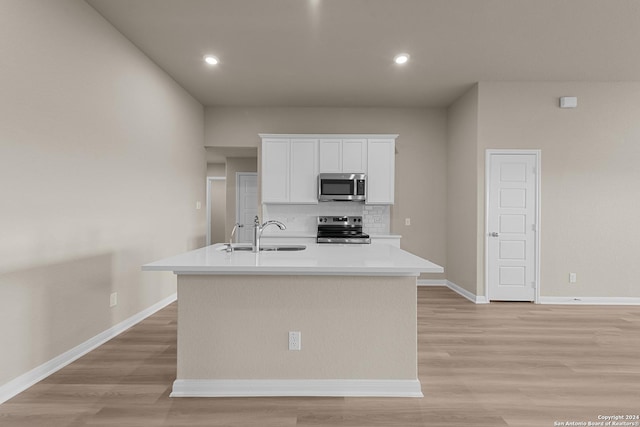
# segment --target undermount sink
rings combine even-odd
[[[306,245],[265,245],[260,247],[260,251],[300,251],[306,249]],[[233,251],[252,251],[252,246],[250,246],[239,244],[232,245]],[[221,251],[227,251],[229,247],[229,244],[224,244],[218,249]]]
[[[261,251],[300,251],[306,249],[306,245],[265,245],[260,248]]]

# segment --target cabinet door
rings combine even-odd
[[[321,139],[319,142],[319,173],[342,173],[342,139]]]
[[[368,139],[367,156],[368,161],[367,182],[367,204],[394,204],[394,198],[395,148],[395,141],[387,139]]]
[[[290,144],[288,139],[265,139],[262,143],[262,161],[261,165],[262,183],[262,203],[287,203],[289,200],[289,182]]]
[[[367,139],[344,139],[342,142],[342,172],[349,173],[366,173],[367,151]]]
[[[317,159],[318,141],[314,139],[292,139],[290,144],[290,194],[289,203],[301,203],[318,204],[317,186],[318,164]]]

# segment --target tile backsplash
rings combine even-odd
[[[363,218],[364,225],[363,228],[364,232],[371,235],[382,234],[390,234],[390,205],[364,205]]]
[[[263,221],[270,220],[279,220],[287,225],[287,232],[293,234],[310,234],[315,235],[317,231],[317,216],[327,215],[363,216],[363,229],[365,233],[373,235],[380,234],[390,234],[390,205],[366,205],[362,203],[340,202],[324,202],[316,205],[287,205],[269,204],[263,205]],[[273,234],[278,231],[266,229],[264,234]]]

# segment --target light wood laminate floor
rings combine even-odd
[[[241,426],[245,427],[328,426],[420,426],[491,427],[508,426],[547,427],[562,422],[597,422],[599,416],[640,414],[640,306],[563,306],[522,303],[492,303],[488,305],[474,305],[446,288],[420,287],[418,291],[419,374],[425,398],[169,398],[176,362],[176,304],[169,306],[92,352],[0,406],[0,427],[23,426]]]

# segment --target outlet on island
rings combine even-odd
[[[289,333],[288,348],[289,350],[293,350],[297,351],[301,350],[301,332],[297,331],[290,331]]]

